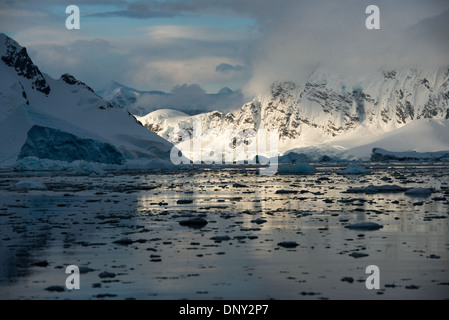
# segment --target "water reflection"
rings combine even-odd
[[[391,184],[433,187],[440,198],[448,194],[441,187],[447,179],[448,167],[440,168],[437,176],[431,168],[425,167],[412,170],[391,166],[371,169],[373,174],[365,176],[339,176],[329,167],[320,168],[316,174],[300,176],[258,176],[257,172],[232,169],[172,174],[125,174],[100,177],[73,177],[55,176],[33,177],[52,187],[47,191],[12,192],[5,189],[1,190],[0,226],[3,239],[0,246],[0,296],[5,299],[18,297],[93,299],[106,292],[119,299],[130,297],[145,299],[235,299],[362,298],[377,298],[376,294],[366,290],[362,282],[349,288],[347,283],[340,281],[342,277],[363,278],[365,265],[376,264],[383,270],[384,283],[395,283],[405,289],[406,279],[422,286],[421,290],[386,290],[384,298],[444,298],[449,296],[448,287],[440,284],[449,281],[447,270],[448,219],[433,219],[428,216],[447,216],[448,202],[425,198],[422,205],[414,205],[415,200],[401,193],[349,194],[344,192],[350,188],[370,185]],[[83,275],[82,290],[57,294],[47,292],[44,288],[56,284],[63,285],[65,280],[64,267],[71,264],[90,267],[96,271]],[[379,231],[357,231],[346,229],[345,225],[371,220],[384,226]],[[209,224],[197,229],[181,226],[178,221],[195,216],[204,217]],[[280,248],[277,244],[282,241],[295,241],[299,245],[293,249]],[[116,277],[102,280],[98,275],[102,271],[114,272]],[[358,260],[348,255],[353,252],[367,252],[368,256]],[[221,241],[212,240],[216,236],[229,238]],[[12,183],[20,178],[12,174]],[[440,258],[427,258],[432,254]]]

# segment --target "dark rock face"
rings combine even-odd
[[[27,105],[31,105],[30,104],[28,100],[27,95],[23,86],[20,82],[18,83],[20,84],[22,91],[22,97],[26,100],[25,104]]]
[[[54,129],[35,125],[29,130],[27,139],[21,150],[18,159],[22,159],[26,157],[34,156],[41,159],[57,160],[71,162],[78,160],[83,160],[93,162],[113,164],[121,164],[124,158],[120,152],[111,145],[107,143],[90,139],[83,139],[69,133]]]
[[[14,68],[19,76],[21,76],[27,79],[33,80],[32,84],[33,88],[47,95],[50,93],[50,88],[44,77],[37,66],[34,65],[32,61],[28,55],[26,48],[19,48],[18,44],[13,40],[11,38],[7,38],[6,42],[7,50],[6,54],[1,57],[2,61],[7,65]]]

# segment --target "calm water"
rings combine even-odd
[[[449,299],[449,214],[449,165],[392,164],[364,163],[372,174],[357,176],[338,175],[336,166],[319,166],[316,174],[260,176],[257,171],[232,168],[217,170],[208,169],[172,174],[134,172],[109,174],[104,176],[68,176],[64,174],[0,172],[0,299],[7,299],[349,299]],[[371,184],[431,188],[434,192],[428,197],[416,198],[408,196],[403,192],[366,194],[345,193],[351,187],[366,187]],[[69,264],[87,268],[81,275],[80,290],[48,291],[51,286],[65,287],[65,269]],[[380,290],[367,290],[365,267],[376,264],[380,270]],[[42,181],[49,190],[16,191],[12,188],[21,180]],[[364,220],[381,224],[383,228],[375,231],[353,230],[344,227]],[[189,228],[178,223],[194,216],[201,216],[209,223],[201,228]],[[288,249],[277,244],[284,241],[294,241],[299,245]],[[350,256],[354,252],[368,254],[360,259]],[[98,276],[106,270],[115,276],[104,278]]]

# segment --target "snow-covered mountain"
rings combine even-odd
[[[103,89],[96,92],[99,95],[105,100],[117,107],[127,110],[136,115],[143,113],[148,113],[147,110],[140,108],[137,104],[137,100],[144,95],[153,96],[151,95],[159,96],[163,96],[168,94],[161,91],[140,91],[123,85],[115,81],[110,81]]]
[[[142,117],[136,116],[136,119],[144,125],[148,129],[153,132],[157,132],[159,136],[163,137],[164,139],[168,139],[173,130],[173,129],[177,128],[178,124],[191,116],[183,112],[175,110],[169,109],[161,109],[150,113]]]
[[[279,152],[283,153],[293,149],[314,154],[340,155],[346,158],[369,158],[372,152],[369,148],[350,150],[368,144],[373,147],[395,148],[395,151],[407,151],[415,149],[421,151],[437,151],[439,147],[449,151],[449,139],[441,141],[440,137],[449,131],[448,121],[443,121],[449,118],[449,67],[423,71],[414,69],[383,71],[363,81],[354,84],[326,70],[317,69],[303,85],[292,82],[275,82],[267,93],[259,96],[235,112],[225,114],[218,111],[187,117],[169,120],[165,117],[154,117],[150,113],[144,125],[174,143],[179,142],[180,132],[193,132],[193,123],[201,123],[202,140],[210,140],[209,132],[214,131],[239,130],[243,132],[242,137],[236,140],[237,145],[250,141],[255,138],[253,133],[259,129],[278,130],[279,138]],[[411,128],[404,137],[409,143],[388,144],[388,139],[381,140],[385,134],[394,132],[408,124]],[[433,133],[441,136],[417,137],[413,138],[413,131],[424,135]],[[439,121],[435,122],[416,121],[422,119],[433,119]],[[427,130],[427,126],[436,126],[438,130]],[[253,129],[248,134],[243,133],[248,129]],[[399,130],[397,135],[404,135]]]
[[[221,110],[234,110],[239,108],[245,100],[241,91],[239,90],[234,91],[226,87],[221,89],[216,93],[207,93],[198,85],[187,85],[175,86],[170,93],[159,91],[142,91],[125,86],[114,81],[110,81],[105,88],[96,92],[99,95],[105,100],[117,107],[126,109],[134,115],[143,116],[151,112],[162,109],[174,109],[179,111],[183,111],[191,115],[207,112],[218,108]]]
[[[33,157],[71,162],[81,160],[103,163],[120,164],[129,159],[163,159],[169,161],[173,145],[143,127],[129,112],[115,107],[94,93],[92,89],[84,83],[67,74],[62,75],[58,81],[41,72],[28,55],[27,50],[1,32],[0,40],[0,167],[13,165],[20,158]]]

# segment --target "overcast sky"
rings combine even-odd
[[[449,0],[368,0],[313,1],[289,0],[173,0],[145,1],[105,0],[43,1],[26,0],[20,1],[0,0],[0,30],[27,47],[32,58],[41,70],[56,78],[67,71],[99,91],[108,81],[114,80],[140,90],[158,90],[169,91],[176,85],[197,84],[211,94],[226,86],[234,90],[242,89],[249,95],[260,93],[274,80],[303,80],[318,66],[325,65],[348,77],[366,75],[379,68],[393,68],[405,66],[424,67],[449,64]],[[66,5],[76,4],[81,10],[81,30],[65,29]],[[366,6],[374,4],[380,8],[380,30],[366,30]]]

